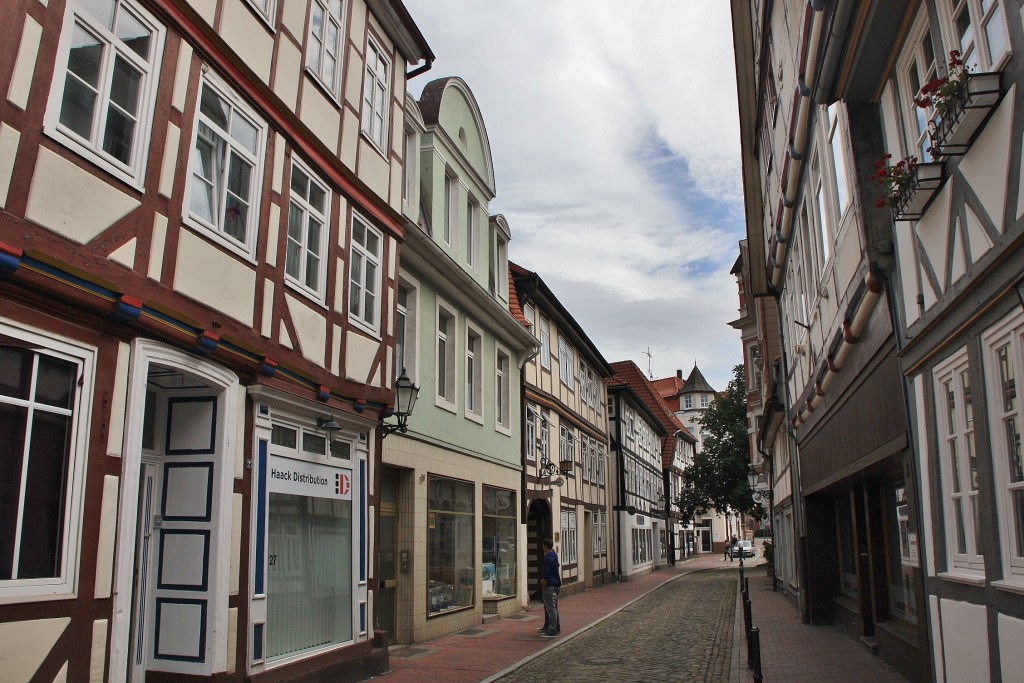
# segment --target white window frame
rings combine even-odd
[[[1019,520],[1015,515],[1013,496],[1024,495],[1024,481],[1014,481],[1010,469],[1010,456],[1006,425],[1009,420],[1016,420],[1018,437],[1024,430],[1024,313],[1016,309],[983,335],[985,377],[988,390],[987,400],[996,495],[996,506],[1002,543],[1003,580],[995,584],[1013,586],[1019,591],[1024,588],[1024,553],[1020,547],[1024,542],[1024,528],[1018,528],[1018,521],[1024,527],[1024,520]],[[1006,409],[1003,391],[1000,385],[1002,380],[998,350],[1007,346],[1007,363],[1011,365],[1015,388],[1015,407],[1011,410]],[[1018,442],[1017,449],[1022,449]]]
[[[967,405],[963,384],[959,381],[963,374],[968,374],[972,393],[980,387],[979,378],[972,376],[965,347],[934,368],[933,374],[937,436],[937,447],[941,472],[942,502],[947,550],[948,573],[984,578],[984,558],[981,554],[976,533],[979,523],[977,507],[979,496],[977,485],[971,488],[969,459],[969,444],[975,430],[974,419],[967,420]],[[957,424],[949,425],[947,381],[953,385]],[[959,552],[957,510],[961,510],[962,528],[965,552]],[[954,490],[954,475],[960,483],[959,491]],[[951,460],[952,448],[957,452],[956,463]]]
[[[292,156],[292,175],[297,168],[308,178],[310,185],[316,185],[324,194],[324,204],[325,210],[322,214],[304,197],[297,196],[292,187],[290,177],[289,186],[289,199],[287,221],[285,232],[285,281],[294,288],[322,303],[325,299],[326,281],[327,277],[329,236],[331,221],[332,193],[330,187],[297,158]],[[301,212],[303,224],[301,239],[298,244],[301,255],[298,277],[289,273],[289,246],[293,239],[290,232],[292,211]],[[307,282],[308,256],[311,253],[319,259],[319,268],[315,284],[311,287]],[[308,223],[310,219],[319,220],[321,227],[318,244],[310,245],[308,237]]]
[[[115,11],[122,6],[152,32],[150,62],[146,61],[113,34],[74,0],[70,0],[66,7],[44,121],[44,133],[84,157],[92,163],[138,190],[143,191],[166,28],[134,0],[118,0]],[[65,82],[69,75],[68,64],[76,24],[105,45],[99,67],[98,92],[90,137],[85,139],[60,123],[60,118]],[[111,104],[110,93],[116,56],[120,56],[142,72],[138,93],[138,109],[130,162],[125,164],[103,150],[103,136],[108,108]]]
[[[684,409],[692,409],[693,405],[692,394],[688,394],[684,396],[683,404],[684,402]]]
[[[1011,52],[1008,32],[1007,3],[1003,0],[990,0],[988,11],[983,11],[983,0],[959,0],[954,8],[950,7],[951,2],[937,3],[941,34],[946,51],[943,60],[947,57],[949,51],[955,49],[960,51],[966,65],[979,72],[999,70],[1009,58]],[[953,14],[967,10],[971,21],[969,32],[973,34],[973,40],[963,45],[957,33]],[[997,55],[991,55],[991,36],[988,30],[990,27],[1000,32],[1004,49]],[[998,26],[993,26],[998,14],[1002,14],[1002,23]]]
[[[186,224],[196,228],[219,244],[238,254],[253,263],[260,220],[260,208],[263,185],[263,169],[268,131],[266,122],[262,119],[219,77],[210,72],[203,75],[198,91],[191,143],[189,150],[188,180],[184,200],[183,219]],[[226,211],[226,203],[228,164],[221,170],[223,187],[214,186],[218,193],[215,209],[217,213],[212,223],[192,212],[191,201],[194,183],[199,182],[196,178],[199,162],[194,152],[199,133],[200,123],[210,128],[226,145],[226,155],[236,154],[252,166],[249,193],[247,200],[249,209],[245,231],[245,241],[240,241],[224,232],[223,218]],[[232,108],[232,115],[240,116],[257,131],[256,154],[251,153],[240,144],[227,132],[201,113],[202,93],[207,86]]]
[[[306,52],[306,72],[326,90],[328,94],[336,100],[340,99],[344,58],[344,49],[346,36],[345,23],[347,8],[347,0],[337,0],[339,11],[335,13],[330,12],[330,5],[336,0],[312,0],[309,11]],[[324,73],[325,55],[330,55],[335,59],[336,67],[333,78]],[[314,31],[314,16],[317,11],[323,12],[323,36],[317,36]],[[328,24],[333,25],[336,32],[333,55],[327,45]],[[314,56],[314,49],[319,43],[319,47]]]
[[[541,349],[540,354],[542,367],[549,370],[551,369],[551,356],[550,333],[550,323],[541,315],[540,322],[540,337]]]
[[[412,208],[408,206],[414,195],[414,189],[418,181],[418,134],[416,130],[411,128],[405,128],[403,138],[402,189],[402,202],[411,212]]]
[[[916,156],[921,163],[933,160],[930,153],[931,141],[929,133],[929,123],[934,114],[933,108],[919,108],[913,100],[919,93],[921,87],[937,77],[937,59],[934,50],[927,13],[922,8],[905,43],[905,47],[896,67],[896,79],[898,90],[897,106],[903,119],[905,136],[903,156]],[[926,43],[931,54],[927,54],[925,50]],[[896,149],[888,150],[896,156]]]
[[[575,370],[575,355],[573,347],[563,335],[559,335],[558,339],[559,351],[560,379],[562,384],[566,386],[570,391],[575,392],[576,379]]]
[[[499,235],[496,239],[497,265],[498,294],[502,301],[509,301],[509,280],[508,257],[508,241]]]
[[[382,307],[381,302],[382,296],[384,235],[367,220],[353,211],[352,218],[352,234],[350,239],[349,278],[348,285],[350,289],[347,304],[349,321],[356,326],[375,335],[379,335]],[[366,235],[375,235],[379,246],[377,253],[371,253],[367,246],[356,240],[355,229],[357,222],[362,226]],[[365,292],[372,287],[374,302],[372,309],[372,319],[368,319]],[[358,285],[362,294],[359,298],[357,310],[352,310],[351,290],[354,285]],[[357,278],[355,271],[358,256],[363,265],[361,275]],[[366,270],[366,264],[372,265],[375,273],[370,283]]]
[[[419,301],[419,295],[420,289],[418,281],[403,273],[399,281],[399,287],[407,292],[404,307],[398,303],[399,299],[396,289],[396,349],[395,377],[399,376],[404,369],[412,381],[418,384],[418,336],[417,331],[419,327],[418,315],[420,310]],[[404,339],[401,358],[398,353],[397,344],[398,324],[404,319]]]
[[[362,132],[377,150],[386,156],[391,104],[391,80],[392,68],[391,61],[377,42],[372,37],[368,37],[364,70],[362,125]]]
[[[847,126],[845,108],[841,100],[820,109],[825,126],[824,133],[830,164],[829,172],[830,188],[833,197],[831,202],[837,228],[834,239],[838,237],[839,227],[852,203],[852,192],[846,146],[847,134]]]
[[[262,20],[272,29],[274,30],[277,5],[277,0],[246,0],[258,16]]]
[[[456,214],[457,210],[457,195],[459,183],[457,179],[446,171],[444,179],[443,199],[444,201],[442,223],[442,239],[444,243],[450,247],[454,246],[455,227],[457,218]]]
[[[466,344],[464,357],[465,361],[465,416],[479,423],[483,423],[483,367],[484,363],[483,334],[467,319],[465,333]]]
[[[700,394],[700,408],[708,408],[710,399],[708,394]]]
[[[531,404],[526,404],[525,437],[525,453],[527,461],[536,461],[539,450],[539,440],[538,423],[543,424],[541,418],[539,409],[535,406]]]
[[[84,346],[52,336],[45,332],[0,318],[0,334],[26,342],[37,355],[52,356],[78,365],[78,378],[73,406],[71,411],[44,406],[36,408],[52,412],[72,415],[69,437],[68,462],[64,481],[65,491],[61,551],[62,563],[60,572],[54,577],[30,579],[15,579],[0,581],[0,605],[50,599],[72,599],[77,595],[85,480],[92,411],[97,350],[93,347]],[[3,403],[29,406],[31,402],[4,396]]]
[[[457,317],[455,309],[438,298],[434,313],[435,341],[434,361],[435,371],[435,404],[451,412],[456,412],[456,388],[457,376],[455,358],[455,352],[457,345]]]
[[[511,380],[512,366],[510,353],[503,347],[496,343],[495,348],[495,420],[496,430],[511,436]]]
[[[467,192],[466,205],[466,263],[471,268],[475,268],[478,260],[479,242],[479,221],[480,205]]]
[[[576,510],[568,509],[562,509],[560,514],[561,522],[561,529],[562,553],[561,562],[563,566],[568,565],[573,565],[578,563],[577,534],[577,514]]]

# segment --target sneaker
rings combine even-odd
[[[548,631],[546,626],[542,626],[537,628],[537,631],[542,632]]]
[[[543,631],[542,631],[540,635],[545,638],[554,638],[558,637],[559,634],[557,632]]]

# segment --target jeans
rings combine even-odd
[[[544,587],[542,592],[546,618],[547,629],[549,632],[556,633],[560,632],[560,624],[558,612],[558,597],[560,590],[560,586],[555,586],[549,585]]]

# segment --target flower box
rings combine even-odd
[[[956,96],[950,99],[943,114],[937,113],[931,124],[932,153],[934,157],[963,155],[967,152],[974,137],[1001,96],[1001,72],[989,72],[987,73],[967,73],[966,87],[961,87]]]
[[[944,164],[940,162],[917,163],[908,182],[901,190],[898,197],[891,207],[894,221],[919,220],[943,183],[943,172]]]

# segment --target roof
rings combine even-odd
[[[717,393],[710,385],[701,373],[696,364],[695,364],[689,376],[686,380],[684,389],[682,393]]]
[[[543,308],[546,315],[554,320],[562,334],[571,340],[578,350],[583,351],[595,366],[595,370],[603,376],[608,378],[612,373],[612,369],[597,347],[591,340],[584,330],[537,273],[510,261],[509,267],[520,304],[530,303]]]
[[[681,435],[684,440],[696,442],[695,438],[677,417],[651,383],[632,360],[611,363],[614,374],[609,384],[628,386],[633,392],[647,407],[656,419],[660,422],[666,433],[662,438],[662,463],[665,468],[671,467],[675,449],[676,437]]]
[[[512,314],[522,325],[528,329],[532,328],[533,324],[526,318],[521,306],[515,286],[513,275],[510,268],[508,275],[509,309]]]
[[[652,385],[658,393],[663,399],[673,398],[677,397],[683,393],[685,382],[679,376],[674,375],[669,377],[653,380]]]

